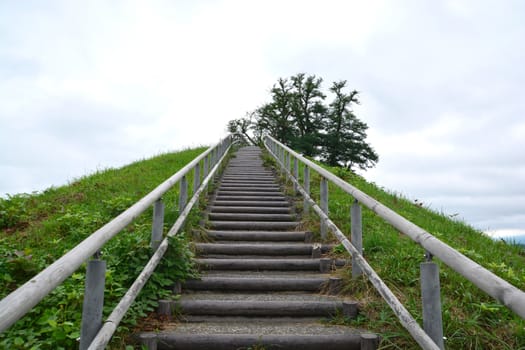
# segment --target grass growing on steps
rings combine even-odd
[[[445,347],[451,349],[525,349],[525,321],[520,318],[488,296],[471,283],[435,258],[439,265],[440,271]],[[525,251],[518,246],[509,245],[501,241],[495,241],[464,223],[446,215],[432,210],[409,200],[399,194],[386,191],[375,184],[367,182],[364,178],[344,169],[322,166],[382,203],[520,289],[525,290]],[[365,258],[414,317],[422,325],[419,265],[424,260],[424,250],[409,238],[399,232],[368,209],[363,208],[363,244]],[[373,287],[365,278],[351,280],[351,268],[347,267],[339,272],[346,282],[345,293],[360,301],[362,312],[356,321],[339,318],[331,321],[369,329],[383,335],[381,349],[419,349],[417,345]],[[346,235],[350,238],[350,208],[353,198],[332,184],[329,184],[329,207],[330,217]],[[319,174],[310,171],[312,197],[319,203]],[[305,218],[310,229],[318,232],[319,226],[314,214]],[[333,255],[341,257],[349,256],[340,245],[334,249]],[[299,175],[302,183],[303,166],[299,166]],[[298,206],[302,205],[302,199],[298,199]],[[272,162],[265,158],[268,165]]]
[[[48,189],[40,193],[14,195],[0,201],[0,298],[4,297],[142,197],[203,152],[206,148],[197,148],[174,153],[160,155],[150,159],[139,161],[119,169],[107,169],[74,181],[66,186]],[[84,289],[85,266],[83,266],[24,317],[0,336],[0,349],[63,349],[78,348],[79,327]],[[151,208],[104,246],[102,253],[107,265],[104,317],[108,315],[135,278],[151,255],[149,246],[152,212]],[[152,277],[128,313],[119,331],[120,336],[124,336],[128,327],[134,326],[138,319],[154,309],[157,299],[167,292],[164,287],[171,284],[175,279],[184,279],[193,273],[193,267],[189,261],[190,253],[186,239],[182,235],[172,240],[168,254],[180,257],[168,263],[166,258]],[[164,195],[165,211],[165,230],[172,226],[178,215],[178,185]],[[113,347],[118,348],[122,339],[118,336],[113,339]],[[198,215],[194,214],[188,221],[198,223]],[[191,194],[193,181],[190,175],[188,182]]]

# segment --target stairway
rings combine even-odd
[[[215,193],[210,200],[206,232],[206,243],[195,243],[197,255],[196,261],[202,272],[201,279],[188,281],[182,287],[182,294],[177,301],[162,301],[160,313],[168,314],[175,309],[179,316],[177,323],[160,332],[140,335],[144,344],[155,344],[149,348],[166,349],[350,349],[376,349],[379,337],[344,326],[330,326],[319,321],[338,314],[354,318],[357,314],[357,303],[328,294],[337,294],[341,285],[341,280],[330,275],[332,269],[340,263],[321,256],[331,249],[330,245],[312,243],[312,233],[298,230],[299,220],[289,199],[285,196],[272,170],[263,167],[260,148],[253,147],[242,147],[230,161]]]

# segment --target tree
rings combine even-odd
[[[358,91],[354,90],[347,94],[342,91],[346,86],[347,81],[334,82],[330,90],[334,95],[334,99],[329,105],[328,111],[325,123],[326,134],[324,138],[325,141],[323,146],[322,159],[331,166],[344,166],[349,169],[356,166],[362,169],[373,167],[378,160],[378,156],[373,149],[365,140],[367,136],[366,131],[368,128],[367,124],[358,119],[351,109],[352,103],[359,104],[358,95]]]
[[[257,143],[249,136],[248,132],[252,125],[252,120],[251,114],[247,113],[247,117],[243,118],[230,120],[227,125],[227,128],[229,132],[233,134],[236,133],[244,135],[251,143],[255,145]]]
[[[233,120],[228,123],[230,131],[240,132],[253,141],[247,134],[250,129],[254,132],[256,140],[260,141],[264,134],[270,134],[279,141],[303,154],[323,161],[333,166],[343,166],[349,169],[356,167],[363,169],[372,167],[378,162],[378,156],[374,150],[366,141],[368,125],[357,118],[352,110],[352,104],[359,104],[358,93],[355,89],[349,93],[345,93],[346,81],[334,82],[329,91],[333,96],[333,100],[327,107],[324,102],[326,97],[321,88],[322,79],[313,75],[308,76],[302,73],[288,78],[279,78],[270,91],[271,101],[258,108],[249,115],[248,121],[242,120]]]
[[[306,76],[303,72],[290,78],[293,86],[293,90],[291,102],[294,121],[299,133],[292,140],[292,147],[308,156],[313,157],[319,153],[318,147],[321,143],[320,134],[324,117],[326,113],[326,108],[323,103],[326,96],[322,93],[321,88],[322,78],[318,78],[314,75]]]
[[[278,140],[290,146],[289,142],[295,133],[292,117],[292,102],[293,98],[292,89],[288,80],[280,78],[277,83],[272,87],[271,92],[272,102],[266,104],[260,107],[254,112],[255,118],[255,122],[254,129],[259,137],[266,132],[270,134]]]

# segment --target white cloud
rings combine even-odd
[[[267,100],[268,91],[278,76],[288,76],[302,71],[324,77],[327,86],[333,80],[348,79],[350,87],[360,90],[362,105],[356,108],[357,114],[369,124],[369,138],[381,157],[377,167],[365,174],[368,179],[451,212],[457,211],[478,226],[508,228],[521,227],[518,218],[525,210],[521,199],[525,174],[525,125],[522,120],[525,112],[521,91],[525,82],[525,70],[519,68],[525,59],[523,12],[524,6],[520,1],[506,1],[495,6],[487,1],[403,2],[377,1],[216,1],[93,1],[82,3],[56,0],[47,2],[2,2],[0,6],[0,162],[2,169],[0,193],[35,190],[79,176],[100,167],[115,166],[166,150],[211,143],[224,134],[226,121],[237,118]]]
[[[501,238],[499,237],[509,238],[519,236],[524,236],[525,234],[525,230],[521,229],[500,229],[496,230],[491,230],[484,232],[486,233],[490,236],[494,238]]]

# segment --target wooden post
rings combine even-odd
[[[157,350],[157,335],[154,333],[143,333],[139,335],[139,339],[142,346],[146,348],[148,350]]]
[[[179,202],[179,213],[182,213],[186,205],[188,193],[188,185],[186,175],[185,175],[181,178],[180,183]]]
[[[328,215],[328,182],[326,178],[322,176],[320,186],[320,207],[324,213]],[[324,241],[327,237],[327,227],[326,223],[324,219],[321,219],[320,231],[321,237]]]
[[[208,154],[205,158],[204,156],[203,165],[203,179],[205,179],[208,175],[209,171],[208,168],[209,156]]]
[[[279,158],[282,165],[281,170],[281,174],[282,176],[285,172],[285,152],[283,148],[279,148]]]
[[[358,201],[355,199],[351,207],[351,242],[361,255],[363,254],[362,245],[362,214],[361,207]],[[352,278],[356,278],[362,275],[361,269],[357,263],[356,257],[352,254]]]
[[[308,166],[304,164],[304,182],[303,186],[307,194],[310,195],[310,170]],[[306,197],[305,198],[303,202],[303,212],[304,216],[309,214],[310,205]]]
[[[338,277],[329,277],[328,288],[328,294],[331,295],[338,295],[341,291],[343,287],[343,282],[342,278]]]
[[[105,277],[106,269],[106,262],[99,259],[97,254],[94,259],[90,260],[87,265],[85,289],[82,313],[80,342],[79,349],[84,350],[88,348],[102,326],[102,316],[104,300]]]
[[[155,202],[153,210],[153,217],[152,230],[150,246],[153,251],[156,251],[159,245],[162,240],[163,233],[164,215],[164,204],[162,201],[162,197]]]
[[[298,163],[298,159],[295,157],[294,156],[293,163],[293,175],[296,180],[299,181],[299,176]],[[298,193],[298,188],[296,184],[294,182],[294,190],[296,196]]]
[[[421,282],[421,288],[423,311],[423,328],[428,335],[436,344],[440,349],[444,349],[442,317],[440,291],[439,266],[430,260],[432,259],[430,253],[427,253],[427,261],[420,264]]]
[[[380,339],[378,335],[369,333],[363,333],[365,334],[361,334],[361,338],[360,347],[361,350],[374,350],[378,349],[380,343]]]
[[[200,162],[195,165],[193,175],[194,175],[193,188],[193,193],[195,193],[199,187],[200,185]]]

